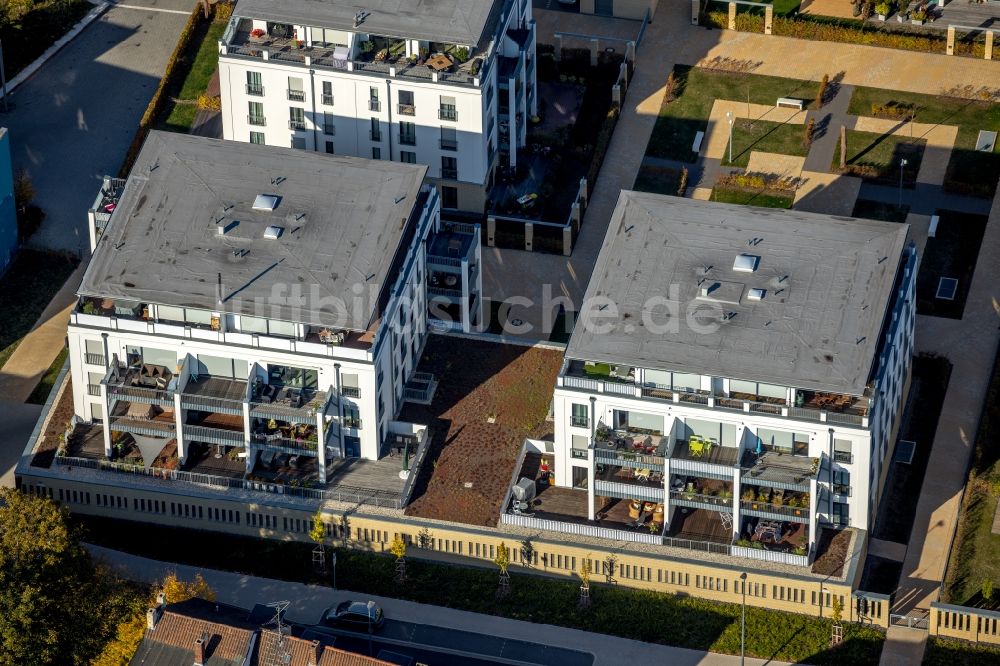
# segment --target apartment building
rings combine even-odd
[[[516,166],[520,149],[525,148],[528,117],[537,114],[535,31],[530,0],[449,0],[415,3],[377,1],[359,5],[342,0],[316,1],[240,0],[218,47],[224,138],[237,141],[426,165],[428,181],[440,187],[442,207],[482,213],[497,164]]]
[[[819,527],[870,529],[909,378],[914,327],[916,252],[905,240],[905,225],[780,210],[733,206],[634,192],[622,192],[586,295],[586,308],[570,340],[554,397],[555,449],[547,458],[557,486],[576,489],[584,523],[623,528],[648,527],[656,542],[803,565],[812,560]]]
[[[207,463],[205,473],[238,477],[281,467],[322,486],[332,461],[344,458],[378,459],[412,435],[394,421],[406,393],[432,391],[433,381],[414,372],[427,335],[428,285],[437,274],[468,302],[468,251],[479,234],[442,228],[438,192],[422,182],[427,167],[324,155],[152,131],[128,179],[112,188],[113,207],[100,206],[102,228],[91,230],[97,244],[68,327],[74,411],[81,421],[95,423],[103,459],[121,459],[122,447],[139,451],[146,466],[157,456],[173,457],[181,465]]]

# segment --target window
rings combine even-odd
[[[101,340],[85,340],[85,357],[86,363],[93,365],[106,366],[106,359],[104,354],[103,343]]]
[[[334,143],[331,141],[327,140],[326,142],[325,140],[325,152],[328,154],[334,154]]]
[[[328,81],[324,81],[322,84],[322,104],[330,106],[334,104],[332,82]]]
[[[766,449],[800,456],[804,456],[808,455],[809,443],[809,437],[805,434],[773,430],[761,428],[757,430],[757,435],[763,445]]]
[[[572,404],[571,409],[571,425],[575,427],[588,427],[589,423],[588,406],[585,404]]]
[[[371,140],[376,142],[381,141],[381,127],[380,122],[378,118],[370,118],[370,129],[369,134]]]
[[[416,163],[416,153],[411,151],[400,151],[400,161],[404,163],[412,164]]]
[[[586,467],[576,466],[572,466],[572,483],[574,488],[585,489],[588,487],[588,476]]]
[[[454,97],[440,96],[439,119],[444,120],[453,121],[457,120],[457,116],[456,101]]]
[[[246,92],[248,95],[259,96],[263,96],[264,92],[261,74],[260,72],[246,71]]]
[[[449,156],[443,156],[441,159],[441,177],[445,179],[458,180],[457,167],[457,158]]]
[[[833,457],[836,462],[850,464],[853,458],[852,453],[852,442],[849,440],[834,439],[834,452]]]
[[[305,95],[303,83],[303,79],[296,77],[288,77],[287,99],[291,101],[305,101]]]
[[[407,145],[415,145],[416,141],[416,127],[414,123],[410,122],[399,122],[400,139],[399,137],[400,144]]]
[[[375,112],[379,112],[380,110],[379,90],[375,87],[371,87],[370,89],[369,110]]]
[[[458,209],[458,192],[457,188],[450,186],[440,186],[442,203],[442,207],[448,209]]]
[[[261,145],[265,144],[265,134],[262,132],[250,131],[250,144],[257,144]]]
[[[323,113],[323,133],[327,135],[335,135],[334,115],[331,113]]]
[[[831,518],[832,522],[835,526],[842,527],[849,526],[849,504],[836,502],[833,505],[833,510]]]
[[[835,470],[833,472],[833,492],[838,495],[850,496],[851,487],[850,472],[845,470]]]
[[[400,90],[398,93],[398,101],[399,101],[397,109],[399,114],[411,116],[415,115],[415,109],[414,96],[412,91]]]
[[[457,150],[457,130],[453,127],[442,127],[441,130],[440,146],[442,150],[448,150],[452,151]]]
[[[304,137],[292,137],[290,143],[290,147],[294,149],[298,149],[303,150],[306,148],[306,141]]]
[[[250,125],[262,126],[266,125],[263,108],[263,104],[259,102],[249,102],[248,105],[249,106],[248,121]]]
[[[288,125],[290,130],[305,130],[304,111],[301,107],[289,107],[289,121]]]
[[[372,159],[374,160],[378,160],[382,159],[381,156],[381,151],[380,147],[376,146],[372,148]]]
[[[571,440],[571,458],[586,460],[588,456],[589,442],[589,437],[578,435],[572,435]]]

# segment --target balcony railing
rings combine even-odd
[[[847,497],[851,496],[851,486],[843,484],[833,484],[832,490],[835,495],[845,496]]]
[[[263,85],[246,84],[245,89],[247,95],[254,96],[264,96],[264,89]]]
[[[300,131],[305,129],[305,122],[298,120],[290,119],[288,122],[288,128],[292,130],[296,130]]]
[[[260,116],[248,115],[248,124],[256,126],[266,126],[266,119],[264,116]]]
[[[839,451],[835,450],[833,454],[833,460],[836,462],[848,464],[852,463],[853,459],[853,456],[851,452]]]
[[[380,100],[374,99],[369,99],[369,110],[373,112],[380,112],[381,108]]]
[[[346,428],[358,429],[362,429],[362,421],[360,418],[346,417],[343,420],[343,426]]]
[[[457,149],[458,143],[456,139],[440,139],[440,148],[443,150],[456,151]]]
[[[85,362],[91,365],[106,366],[106,358],[103,354],[85,353]]]
[[[662,471],[664,467],[664,457],[660,456],[643,454],[630,451],[622,451],[604,448],[602,444],[595,444],[594,449],[596,462],[632,468],[648,468],[654,471]]]
[[[325,105],[330,106],[334,105],[334,98],[332,94],[322,94],[322,104]]]
[[[589,427],[589,417],[585,416],[571,416],[571,425],[574,427]]]
[[[415,104],[403,104],[401,103],[397,105],[397,111],[400,115],[413,116],[415,115]]]
[[[457,121],[457,111],[455,107],[440,107],[438,113],[439,120],[453,121]]]
[[[399,143],[402,145],[407,145],[412,146],[416,144],[416,138],[414,134],[399,134]]]
[[[287,89],[287,97],[289,101],[297,101],[301,102],[305,101],[305,94],[303,90]]]
[[[579,459],[586,460],[588,457],[588,451],[580,449],[571,449],[571,457],[575,459]]]
[[[680,491],[671,491],[670,496],[671,501],[687,502],[707,507],[711,507],[717,510],[727,510],[731,512],[733,504],[732,497],[725,497],[717,495],[707,495],[694,492]]]
[[[341,386],[341,394],[346,397],[356,398],[360,398],[360,387]]]
[[[183,431],[184,439],[189,441],[193,440],[232,446],[243,446],[245,443],[244,433],[239,431],[211,427],[198,425],[183,425]]]
[[[314,440],[286,438],[284,437],[275,437],[269,438],[265,436],[255,435],[252,439],[253,447],[259,449],[272,449],[287,453],[297,453],[301,452],[314,453],[318,451],[318,442]]]
[[[774,504],[769,502],[741,500],[740,505],[742,510],[763,512],[773,514],[802,519],[808,519],[809,513],[809,507],[792,507],[786,504]]]
[[[87,387],[88,394],[91,396],[100,397],[101,393],[100,384],[88,384]]]

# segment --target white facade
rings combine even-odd
[[[554,392],[556,486],[587,489],[590,520],[595,519],[595,496],[635,499],[662,504],[667,528],[679,509],[705,509],[730,514],[734,540],[741,538],[742,518],[749,516],[808,524],[809,548],[814,546],[818,523],[869,529],[875,516],[882,471],[902,405],[911,363],[915,308],[916,253],[908,247],[887,312],[884,339],[877,354],[871,382],[864,396],[842,396],[853,408],[844,410],[816,408],[804,403],[804,390],[725,378],[612,365],[606,379],[586,370],[585,359],[567,359]],[[600,441],[598,430],[662,434],[657,452],[637,452]],[[770,506],[743,497],[750,485],[808,494],[808,506],[800,509]],[[679,480],[694,477],[727,482],[730,495],[717,495],[704,502]],[[600,479],[599,469],[641,469],[652,482],[634,484]],[[773,464],[771,471],[785,474],[754,474],[759,441],[766,451],[784,450],[783,462]],[[691,434],[714,441],[715,455],[690,456],[685,442]]]
[[[440,227],[440,197],[435,189],[426,187],[411,221],[416,227],[397,274],[391,276],[387,302],[375,328],[365,332],[343,332],[328,340],[316,340],[316,328],[302,323],[267,321],[267,333],[261,333],[261,321],[230,313],[186,310],[187,321],[177,321],[176,308],[142,302],[140,311],[104,313],[96,313],[82,305],[71,314],[68,337],[75,414],[82,420],[103,423],[106,455],[111,456],[112,430],[122,430],[139,436],[177,439],[179,459],[184,462],[190,442],[197,441],[222,447],[246,449],[248,472],[258,451],[266,449],[318,458],[319,482],[325,482],[326,461],[332,457],[379,458],[391,432],[390,423],[402,405],[405,385],[417,366],[427,335],[427,272],[426,239]],[[257,397],[277,368],[307,371],[315,380],[315,392],[306,404],[275,408]],[[315,425],[316,444],[306,448],[291,442],[268,442],[253,438],[253,422],[275,419],[292,424]],[[146,363],[169,370],[169,378],[145,389],[124,381],[125,375]],[[189,416],[197,411],[243,418],[242,430],[189,423]],[[166,417],[143,423],[130,412],[124,414],[118,404],[156,404]],[[193,388],[208,374],[240,395],[212,396]]]
[[[449,45],[411,39],[404,35],[382,35],[326,29],[322,26],[271,24],[266,16],[243,16],[238,6],[220,44],[219,68],[224,139],[428,165],[428,180],[442,187],[443,207],[482,212],[495,165],[501,157],[514,166],[526,140],[527,118],[537,112],[535,61],[535,28],[529,0],[496,0],[506,3],[495,32],[485,45]],[[467,59],[439,72],[421,63],[438,47],[460,48]],[[385,40],[405,47],[398,54],[375,61],[370,45]]]

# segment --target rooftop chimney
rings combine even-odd
[[[147,611],[147,629],[151,630],[155,629],[159,619],[161,610],[158,608],[148,608]]]
[[[310,649],[308,666],[318,666],[322,656],[324,648],[318,640],[313,640],[310,645]]]
[[[202,638],[198,638],[194,644],[194,657],[193,666],[205,666],[205,640]]]

